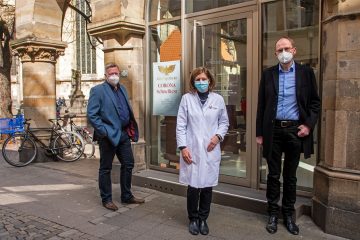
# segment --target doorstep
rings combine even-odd
[[[267,215],[266,190],[260,190],[224,183],[219,183],[219,185],[213,188],[213,198],[211,202],[222,205],[237,208],[256,213]],[[187,186],[179,183],[177,174],[170,173],[153,170],[143,170],[133,174],[132,183],[137,186],[144,187],[171,194],[182,196],[186,197]],[[296,214],[296,219],[303,215],[307,215],[310,216],[311,212],[311,198],[297,196],[297,201],[295,206]]]

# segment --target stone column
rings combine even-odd
[[[314,220],[325,232],[352,239],[360,239],[359,223],[360,219],[360,71],[360,34],[358,30],[360,26],[360,2],[356,0],[347,0],[342,1],[324,0],[322,11],[322,69],[321,73],[322,85],[322,111],[320,151],[320,160],[315,169],[314,176],[314,191],[312,215]]]
[[[32,118],[32,127],[46,127],[50,125],[48,118],[56,118],[56,83],[55,66],[58,56],[63,54],[66,44],[62,42],[45,39],[40,39],[33,37],[35,38],[27,38],[16,40],[12,42],[12,49],[17,53],[21,60],[22,64],[23,88],[23,105],[25,113],[25,118]]]
[[[136,120],[139,126],[140,136],[139,142],[132,145],[135,159],[135,171],[145,168],[145,142],[144,138],[145,116],[145,93],[144,88],[145,84],[144,67],[144,56],[145,52],[143,39],[145,32],[144,7],[144,0],[132,0],[130,5],[129,1],[119,0],[109,0],[105,3],[101,0],[91,0],[93,14],[92,23],[88,25],[88,30],[90,34],[99,38],[104,42],[104,64],[110,62],[114,62],[119,65],[121,73],[120,83],[124,85],[128,91],[131,104],[133,108]],[[118,176],[113,179],[118,181]]]

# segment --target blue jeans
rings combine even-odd
[[[100,159],[99,178],[99,186],[101,198],[103,203],[106,203],[112,201],[112,188],[111,177],[112,163],[115,155],[115,153],[121,164],[120,176],[121,196],[121,201],[126,202],[132,198],[131,187],[132,172],[134,165],[134,159],[132,151],[131,146],[130,140],[126,132],[122,132],[119,144],[117,146],[113,146],[109,140],[106,137],[99,140]]]

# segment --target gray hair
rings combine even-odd
[[[105,66],[105,72],[110,68],[115,68],[116,67],[120,72],[120,70],[119,66],[115,63],[113,62],[109,62],[111,63],[107,63]]]

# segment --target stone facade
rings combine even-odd
[[[360,26],[360,2],[355,0],[334,2],[329,0],[323,2],[322,17],[322,54],[321,58],[322,64],[321,78],[322,82],[322,108],[320,161],[315,169],[314,178],[313,219],[325,232],[353,239],[360,239],[360,234],[357,225],[360,219],[360,163],[359,159],[360,151],[360,74],[359,70],[360,62],[360,34],[358,30]]]
[[[340,1],[324,0],[321,7],[322,15],[321,70],[320,93],[322,97],[322,119],[318,122],[321,128],[319,161],[315,169],[314,178],[314,190],[312,214],[313,219],[325,232],[353,239],[360,239],[357,225],[360,219],[360,69],[360,2],[356,0],[346,0]],[[55,63],[66,47],[61,38],[63,16],[67,7],[66,0],[18,0],[16,4],[16,24],[17,40],[13,42],[13,48],[18,54],[22,62],[23,90],[25,113],[35,120],[38,126],[46,125],[46,118],[55,118],[56,76]],[[122,74],[121,81],[127,88],[137,121],[140,127],[140,141],[133,145],[137,171],[146,167],[145,117],[145,64],[145,13],[147,0],[128,0],[91,0],[93,17],[88,29],[90,34],[103,40],[104,63],[115,62],[120,66]]]

